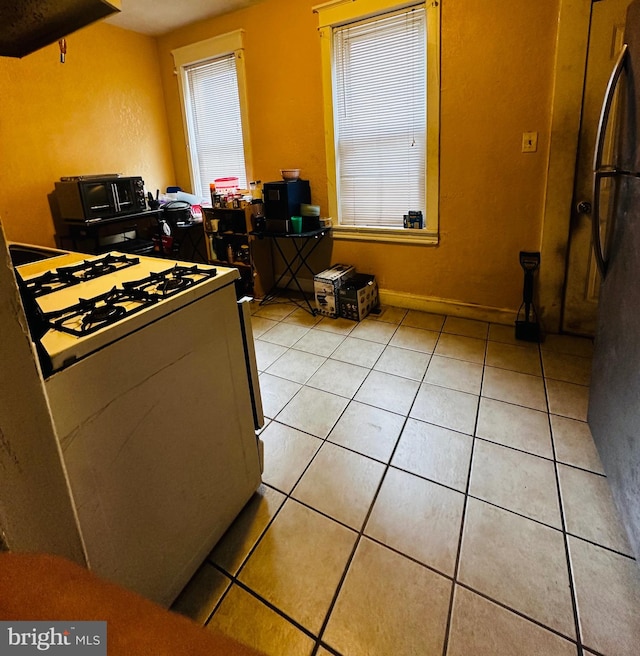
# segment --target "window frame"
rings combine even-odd
[[[233,54],[235,58],[242,130],[245,170],[247,182],[253,179],[253,161],[249,128],[246,73],[244,63],[244,30],[237,30],[175,49],[171,51],[174,61],[178,84],[181,106],[185,142],[192,192],[206,200],[209,194],[209,189],[199,190],[200,180],[197,174],[199,168],[190,135],[191,109],[190,95],[188,91],[187,68],[193,65]]]
[[[424,2],[399,2],[392,0],[334,0],[312,8],[318,14],[321,48],[323,97],[325,128],[325,143],[328,185],[329,213],[334,218],[333,235],[335,239],[346,239],[362,241],[377,241],[418,244],[438,244],[439,208],[440,76],[440,4],[437,0]],[[336,140],[334,117],[335,80],[333,69],[333,30],[337,27],[413,7],[424,6],[426,16],[427,77],[426,176],[426,199],[425,228],[421,230],[398,228],[348,226],[340,225],[337,181]]]

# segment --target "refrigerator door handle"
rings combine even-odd
[[[595,257],[599,272],[603,279],[606,275],[608,262],[605,258],[602,245],[600,226],[600,183],[602,178],[615,176],[617,172],[616,167],[602,167],[602,161],[607,127],[614,97],[618,82],[624,69],[627,57],[628,46],[626,42],[621,49],[608,82],[602,107],[597,132],[593,167],[592,226],[592,240]]]
[[[605,93],[604,99],[597,130],[593,169],[595,173],[602,168],[602,159],[606,134],[606,129],[609,119],[610,112],[618,82],[625,65],[627,56],[628,46],[626,42],[621,49],[609,79]]]
[[[600,183],[603,177],[614,177],[615,171],[595,171],[593,175],[593,191],[592,195],[593,201],[593,205],[591,218],[592,222],[592,241],[594,253],[598,269],[602,278],[606,277],[608,262],[604,256],[602,245],[600,226],[600,214],[599,210],[600,204]]]

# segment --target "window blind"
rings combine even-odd
[[[404,215],[410,210],[421,210],[425,215],[426,193],[426,23],[424,7],[417,7],[400,13],[334,29],[334,121],[336,133],[336,157],[339,213],[340,225],[402,228]]]
[[[194,189],[195,195],[208,196],[209,184],[217,178],[237,176],[240,188],[247,188],[242,127],[235,56],[231,54],[223,57],[190,66],[185,68],[189,94],[189,127],[192,162],[198,168],[195,183],[200,185],[200,189]]]

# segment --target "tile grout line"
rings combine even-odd
[[[573,569],[570,555],[568,534],[562,494],[561,490],[555,441],[553,429],[551,421],[550,402],[547,384],[547,379],[545,375],[544,361],[542,348],[539,344],[540,358],[544,384],[545,396],[547,404],[547,416],[552,447],[554,466],[554,471],[556,482],[556,490],[561,521],[563,542],[564,546],[572,609],[574,620],[578,656],[584,656],[575,583]]]
[[[337,600],[340,590],[346,577],[357,548],[363,536],[385,547],[387,546],[378,541],[367,537],[364,533],[366,525],[368,521],[385,479],[391,466],[391,461],[395,452],[396,451],[404,429],[407,423],[411,409],[415,403],[417,392],[413,399],[411,406],[408,412],[404,417],[403,427],[400,431],[394,447],[387,463],[385,463],[385,470],[383,476],[382,476],[377,490],[369,507],[369,510],[356,539],[353,550],[345,568],[343,575],[336,591],[335,595],[320,632],[318,635],[315,647],[313,651],[315,655],[320,647],[328,648],[333,653],[338,653],[334,649],[322,644],[322,635],[330,618],[331,613]],[[473,458],[476,439],[482,439],[477,437],[475,434],[477,428],[479,412],[479,405],[482,398],[482,382],[480,392],[478,395],[478,405],[476,409],[476,416],[474,429],[472,437],[472,449],[469,464],[469,469],[467,475],[467,482],[465,495],[465,499],[462,518],[461,519],[461,526],[458,545],[458,550],[456,558],[456,565],[453,579],[449,576],[444,575],[436,570],[418,561],[414,561],[439,574],[444,576],[450,580],[452,580],[452,589],[447,623],[446,628],[444,650],[445,655],[448,647],[450,628],[453,612],[453,601],[455,588],[460,567],[460,561],[462,546],[462,540],[464,532],[464,523],[465,525],[467,507],[469,498],[476,498],[469,494],[471,474],[473,463]],[[461,586],[473,591],[494,603],[537,625],[538,625],[545,629],[565,638],[567,637],[555,630],[549,628],[539,622],[524,615],[518,611],[510,608],[499,602],[490,598],[485,595],[474,590],[468,586],[460,582]],[[290,493],[285,496],[285,500],[278,510],[276,514],[269,523],[256,543],[259,542],[277,514],[280,511],[287,499],[291,499],[299,503],[305,504],[293,498],[291,495],[295,489],[311,462],[310,462],[296,482]],[[557,491],[559,500],[561,499],[559,486],[558,471],[558,462],[552,430],[550,430],[552,438],[553,449],[554,455],[553,459],[556,478]],[[485,340],[485,351],[482,378],[483,382],[487,364],[487,352],[489,340],[488,334]],[[547,403],[547,412],[546,412],[549,423],[550,421],[550,415],[548,403],[548,394],[547,390],[546,379],[543,373],[543,377],[545,386],[545,395]],[[569,558],[568,553],[568,534],[565,528],[562,529],[565,543],[565,547],[567,554],[567,558]],[[371,458],[371,457],[353,450],[348,447],[342,447],[364,457],[370,458],[375,461],[380,462],[375,458]],[[420,381],[418,381],[418,391],[421,385],[425,382],[425,378],[428,369],[428,365]],[[396,328],[394,334],[402,324],[402,321],[406,318],[407,314],[405,313],[404,317],[399,323],[395,324]],[[328,438],[331,432],[330,430],[326,437],[321,439],[324,443],[329,442],[333,444]],[[569,569],[570,584],[572,584],[572,573],[570,567],[570,562],[568,559]],[[429,361],[434,356],[436,348],[435,346],[430,354]],[[444,331],[444,321],[439,333],[438,340]],[[396,550],[389,547],[386,547],[397,553],[407,557],[407,556]],[[374,371],[375,363],[371,367],[367,367],[369,372]],[[538,349],[539,357],[543,358],[539,344]],[[308,505],[307,507],[321,514],[324,514]],[[353,402],[355,394],[349,398],[349,403]],[[416,474],[412,474],[426,480],[432,480]],[[578,640],[580,640],[579,627],[577,627],[577,634]],[[564,527],[565,525],[564,513],[562,516],[562,523]],[[315,458],[321,447],[315,452],[312,462]],[[574,607],[574,616],[577,622],[578,621],[577,614],[575,614],[575,605]],[[389,340],[384,345],[385,350],[389,345]],[[286,350],[295,349],[295,345],[286,348],[288,349]],[[325,516],[335,521],[338,521],[326,514]],[[572,602],[574,601],[573,597],[574,593],[573,586],[572,588]],[[289,619],[285,614],[280,613],[285,619]],[[523,450],[523,452],[532,455],[536,455],[529,452]],[[563,513],[561,502],[560,504],[560,512]],[[243,567],[249,557],[248,555],[242,566]],[[341,418],[339,417],[333,425],[335,427],[336,423]],[[580,654],[582,654],[580,642],[579,647]],[[382,356],[382,352],[376,361],[377,362]],[[396,468],[403,472],[402,468]],[[537,522],[547,526],[549,526],[541,522]],[[305,633],[310,634],[307,629]],[[349,335],[344,335],[345,339]],[[523,515],[522,516],[526,518],[531,519]],[[497,342],[500,340],[492,340]],[[305,382],[302,386],[306,386]],[[225,591],[225,595],[229,591]],[[284,319],[279,320],[284,322]],[[437,483],[437,480],[432,482]],[[351,527],[346,527],[352,530]],[[238,574],[241,572],[238,569]],[[313,325],[310,330],[314,328]],[[519,451],[519,449],[515,449],[514,450]],[[410,474],[413,472],[406,472]],[[520,513],[513,513],[517,515]],[[267,604],[271,607],[273,605]],[[340,416],[345,412],[343,411]],[[338,444],[337,446],[343,446]],[[337,522],[341,524],[343,522]],[[279,609],[273,609],[277,611]],[[578,469],[582,469],[577,467],[576,467]]]
[[[469,467],[467,475],[467,482],[464,495],[464,501],[459,533],[457,550],[447,616],[445,627],[442,656],[446,656],[448,650],[452,627],[453,611],[455,592],[459,574],[463,538],[468,506],[471,477],[475,450],[476,434],[479,415],[480,402],[482,397],[482,392],[484,381],[488,343],[488,334],[489,330],[487,328],[487,337],[485,344],[481,381],[476,410],[476,415],[473,430]]]
[[[206,561],[230,579],[232,583],[225,591],[212,610],[204,625],[206,626],[211,620],[234,584],[237,585],[269,607],[274,612],[300,629],[315,641],[317,637],[307,629],[291,618],[273,604],[242,582],[239,577],[251,557],[255,552],[287,501],[291,500],[300,504],[291,494],[314,460],[320,450],[322,444],[315,452],[309,462],[293,485],[289,493],[284,493],[284,500],[261,532],[234,574],[228,573],[207,556]],[[325,442],[327,438],[320,438],[309,433],[305,433]],[[277,422],[275,418],[269,418],[271,422],[279,423],[285,426],[282,422]],[[286,347],[286,351],[282,353],[280,357],[289,351],[292,347]],[[263,482],[267,486],[280,492],[282,491]],[[298,394],[298,390],[285,406]],[[278,324],[283,323],[283,319],[279,319]],[[306,384],[301,384],[301,390]]]
[[[385,465],[385,469],[381,477],[364,519],[360,528],[357,532],[357,536],[351,553],[348,559],[341,577],[327,612],[319,633],[316,648],[312,654],[314,656],[321,645],[322,637],[326,628],[349,570],[357,549],[363,537],[367,537],[364,532],[389,470],[391,461],[396,450],[409,417],[405,416],[402,428],[399,432],[393,449],[389,457],[389,462]]]
[[[290,426],[276,419],[271,419],[272,422],[291,428],[317,439],[322,440],[336,447],[363,458],[369,459],[381,465],[385,466],[389,464],[390,468],[411,476],[415,477],[451,491],[465,495],[466,493],[457,488],[437,480],[391,463],[386,462],[377,457],[360,452],[351,447],[330,440],[329,437],[322,439],[312,434]],[[483,498],[469,493],[468,497],[517,516],[558,532],[562,533],[563,529],[517,511],[489,500]],[[601,544],[585,537],[567,531],[568,535],[630,560],[636,560],[634,557],[616,549]],[[450,429],[447,429],[460,435],[484,442],[488,442],[521,453],[537,457],[550,463],[555,462],[551,459],[547,458],[529,452],[493,442],[489,440]],[[393,548],[386,545],[389,548],[422,565],[447,578],[453,577],[442,572]],[[353,528],[341,521],[329,515],[298,499],[293,499],[300,503],[321,514],[353,530]],[[407,417],[407,419],[439,428],[446,428],[439,425],[428,422],[415,418]],[[288,494],[272,484],[264,483],[262,483],[286,496]],[[586,473],[597,475],[597,473],[575,467],[568,466]],[[362,402],[356,401],[358,403],[366,404]],[[599,476],[606,479],[603,475]],[[373,538],[369,538],[375,541],[377,541]],[[300,481],[297,479],[296,484]]]
[[[231,583],[219,600],[204,626],[207,626],[234,585],[240,588],[263,604],[280,617],[294,626],[312,640],[314,641],[318,638],[312,631],[287,614],[245,583],[239,579],[240,569],[235,575],[231,575],[218,565],[211,563],[213,567],[223,575],[230,579]]]
[[[416,399],[421,386],[425,381],[428,369],[428,365],[420,381],[418,381],[419,384],[408,412],[407,415],[404,415],[405,419],[404,420],[403,426],[399,434],[394,447],[388,461],[385,466],[385,471],[381,479],[380,483],[371,503],[366,517],[363,523],[355,544],[351,555],[344,570],[343,575],[340,581],[335,593],[334,598],[331,604],[317,640],[316,647],[313,652],[314,655],[317,651],[322,646],[322,634],[323,634],[330,617],[332,611],[336,602],[341,588],[343,584],[356,551],[357,547],[361,540],[364,535],[364,531],[370,515],[372,511],[381,488],[388,472],[391,467],[391,461],[396,450],[409,417],[411,410]],[[453,598],[453,593],[455,589],[455,576],[452,580],[452,590],[450,602],[450,608],[449,612],[448,621],[445,630],[445,651],[446,647],[448,638],[448,631],[449,623],[451,618]],[[438,337],[434,345],[433,349],[429,355],[430,362],[436,350],[438,341],[444,332],[445,319],[442,324],[440,331],[438,333]],[[476,409],[476,416],[474,428],[474,434],[476,425],[477,426],[479,406],[480,401],[481,397],[482,386],[482,382],[481,382],[479,394],[477,395],[478,399],[478,405]],[[487,333],[487,338],[484,340],[485,344],[483,362],[483,377],[484,375],[484,368],[486,365],[486,356],[488,340],[488,335]],[[438,574],[442,575],[446,578],[452,578],[443,574],[419,561],[413,561]],[[473,445],[472,447],[472,452],[470,461],[469,470],[467,477],[467,491],[468,491],[470,482],[471,468],[472,459],[473,453]],[[461,521],[461,530],[459,542],[459,552],[460,552],[461,547],[461,543],[462,533],[464,525],[464,512]],[[291,491],[291,492],[287,497],[292,499],[297,502],[291,495],[304,474],[304,473],[299,477]],[[395,549],[390,549],[397,553],[402,555],[404,557],[408,557]],[[375,363],[369,368],[369,372],[374,371]],[[402,324],[401,322],[400,324],[396,324],[396,330],[394,331],[394,335],[397,330]],[[465,512],[466,510],[466,506],[468,495],[465,495]],[[330,431],[326,438],[325,437],[323,441],[327,442]],[[382,356],[382,352],[377,358],[376,363]],[[476,436],[472,435],[473,442],[472,445],[475,443],[475,437]],[[350,402],[354,400],[355,394],[350,398]],[[386,546],[376,540],[373,541],[386,547]],[[316,512],[320,512],[313,508],[306,506],[308,507]],[[326,516],[330,519],[337,521],[333,518],[327,515]],[[386,347],[390,345],[388,341],[384,346]],[[319,451],[319,448],[318,450],[312,459],[314,459]],[[360,388],[364,382],[360,384]],[[303,386],[307,384],[304,382]],[[417,476],[420,478],[425,478],[423,477]],[[288,347],[289,349],[294,347]],[[371,407],[377,407],[376,405]],[[424,480],[430,480],[429,478]],[[305,468],[306,473],[307,468]],[[458,492],[460,490],[455,490]],[[336,421],[336,424],[339,419]],[[456,568],[457,570],[457,563]],[[458,554],[459,559],[459,553]]]
[[[455,581],[456,585],[474,594],[520,618],[542,629],[547,633],[553,634],[559,637],[577,647],[576,640],[556,629],[526,614],[522,611],[512,607],[490,596],[486,593],[472,587],[468,584],[460,581]]]
[[[207,561],[226,576],[231,578],[232,584],[236,584],[264,603],[277,614],[297,627],[314,640],[319,639],[313,633],[291,618],[275,605],[264,598],[238,578],[250,559],[288,500],[302,505],[317,513],[336,521],[336,520],[297,500],[291,495],[317,456],[322,446],[322,444],[315,452],[287,494],[267,483],[263,484],[284,494],[284,500],[264,528],[234,574],[229,573],[207,557]],[[232,586],[229,586],[216,605],[207,620],[206,625],[218,610],[223,600],[227,595]],[[320,438],[309,433],[304,433],[319,439],[325,444],[328,438]],[[271,418],[271,421],[286,426],[286,425]],[[338,523],[353,531],[354,530],[338,521]],[[344,412],[344,409],[336,421],[337,422]]]
[[[348,558],[341,576],[320,629],[315,647],[310,656],[315,656],[321,647],[328,648],[327,643],[323,643],[322,639],[330,618],[343,586],[359,545],[364,535],[365,528],[372,512],[389,470],[391,461],[400,441],[403,432],[409,417],[411,406],[410,406],[397,437],[394,447],[390,453],[388,462],[385,464],[385,468],[369,506],[368,510],[358,532],[353,548]],[[412,406],[418,392],[418,388],[415,393]],[[395,333],[401,324],[396,324]],[[370,371],[374,371],[375,362]],[[333,648],[330,648],[332,652],[337,653]],[[382,355],[381,353],[376,362]],[[364,384],[363,380],[360,387]]]
[[[317,456],[322,446],[322,444],[316,451],[292,487],[289,493],[285,494],[285,499],[258,537],[256,541],[238,568],[235,574],[231,574],[226,572],[219,566],[207,558],[207,561],[218,570],[231,579],[231,584],[223,594],[216,604],[213,610],[205,622],[205,626],[209,623],[219,608],[222,602],[227,595],[234,584],[239,586],[269,607],[274,612],[300,629],[307,635],[317,642],[311,654],[316,654],[321,645],[321,638],[340,590],[343,582],[346,577],[349,567],[354,556],[365,526],[385,477],[389,464],[386,468],[370,506],[360,531],[357,536],[353,549],[350,555],[333,598],[332,602],[317,637],[307,629],[291,618],[273,604],[264,598],[241,581],[239,577],[251,557],[275,520],[288,500],[298,503],[334,521],[338,521],[333,518],[299,501],[292,496],[295,489]],[[391,454],[390,459],[391,459],[402,434],[402,429],[398,435],[394,449]],[[345,412],[347,405],[332,426],[334,427]],[[324,444],[328,441],[329,432],[325,438],[318,438],[314,435],[317,439],[321,439]],[[336,522],[352,531],[353,529],[340,522]],[[287,350],[281,354],[280,358],[293,347],[291,345]],[[281,422],[277,422],[276,418],[271,418],[271,421],[285,425]],[[301,385],[301,389],[306,386],[306,382]],[[370,367],[369,372],[373,371],[373,367]],[[403,427],[408,418],[407,414]],[[297,395],[300,390],[297,391],[293,398]],[[281,319],[279,323],[284,322]],[[359,387],[365,382],[363,381]],[[352,396],[350,400],[354,400]]]

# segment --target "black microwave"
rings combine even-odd
[[[59,182],[55,182],[55,193],[61,218],[66,221],[74,221],[91,222],[141,212],[147,210],[144,188],[144,180],[140,177],[126,177],[113,174],[104,176],[81,176],[69,178],[62,178]]]

